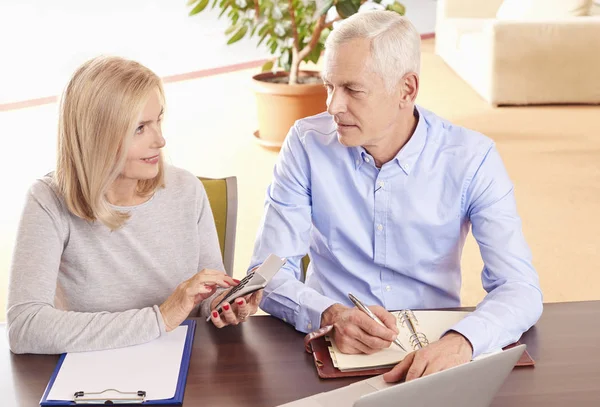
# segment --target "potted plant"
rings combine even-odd
[[[264,43],[274,58],[263,65],[262,72],[253,77],[253,86],[257,96],[259,131],[254,134],[264,146],[271,147],[280,147],[289,129],[297,119],[323,112],[326,108],[326,91],[321,82],[319,73],[315,71],[300,71],[301,62],[310,62],[317,64],[324,48],[325,41],[335,22],[350,16],[365,8],[393,10],[404,16],[405,7],[395,0],[218,0],[212,0],[212,8],[219,7],[221,11],[219,17],[226,15],[232,25],[224,32],[228,37],[227,44],[232,44],[246,37],[258,37],[258,46]],[[210,0],[189,0],[187,4],[191,7],[190,16],[200,13],[208,7]]]

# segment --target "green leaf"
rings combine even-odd
[[[227,43],[227,45],[230,45],[242,39],[245,35],[247,33],[248,27],[244,25],[231,37]]]
[[[405,15],[406,9],[404,5],[398,2],[394,2],[394,3],[387,6],[386,9],[389,10],[393,11],[401,15]]]
[[[231,3],[231,0],[222,0],[220,4],[219,5],[222,9],[218,17],[219,18],[226,12],[229,7]]]
[[[336,7],[339,16],[345,19],[357,13],[361,5],[360,0],[341,0],[337,2]]]
[[[205,9],[209,2],[209,0],[200,0],[200,2],[190,11],[189,16],[193,16],[193,15],[197,14]]]
[[[266,33],[269,28],[270,27],[266,24],[264,24],[261,28],[258,33],[259,36],[264,36],[262,35]]]
[[[327,13],[329,9],[333,6],[334,2],[334,0],[327,0],[323,5],[323,6],[319,12],[319,16],[321,16]]]
[[[239,28],[239,25],[232,25],[225,30],[225,34],[228,35],[232,34],[235,30]]]
[[[267,32],[266,32],[262,34],[257,44],[257,47],[261,45],[261,44],[269,33]]]
[[[319,46],[316,47],[310,52],[305,59],[305,61],[309,61],[314,63],[316,64],[317,63],[319,59],[321,54],[321,50]]]
[[[326,41],[331,31],[329,28],[324,28],[326,29],[323,29],[320,35],[319,42],[319,43],[324,44]]]
[[[274,65],[274,61],[272,60],[270,60],[263,64],[261,68],[261,72],[264,72],[271,71]]]
[[[188,6],[190,6],[197,2],[199,0],[188,0],[186,4]]]

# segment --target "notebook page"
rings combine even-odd
[[[333,341],[330,343],[337,362],[338,368],[342,371],[347,371],[389,366],[394,365],[401,361],[408,354],[393,344],[388,348],[370,355],[362,354],[354,355],[341,353]],[[424,333],[430,342],[438,340],[442,334],[465,317],[470,312],[456,311],[413,311],[418,321],[417,331]],[[398,320],[397,325],[400,333],[399,338],[403,345],[409,352],[412,351],[409,340],[409,333],[408,329],[402,326]],[[399,313],[393,313],[396,317]]]
[[[142,390],[147,392],[146,400],[155,400],[170,399],[175,395],[188,327],[183,325],[151,342],[145,344],[118,349],[67,354],[54,383],[48,395],[47,400],[73,400],[73,396],[76,391],[93,392],[100,392],[107,389],[115,389],[126,392]]]

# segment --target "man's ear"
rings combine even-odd
[[[419,75],[413,72],[409,72],[402,77],[398,85],[401,88],[399,89],[401,96],[399,108],[404,108],[410,105],[414,104],[418,93],[419,85]]]

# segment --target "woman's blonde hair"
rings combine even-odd
[[[107,191],[123,170],[129,145],[137,127],[137,121],[151,93],[157,89],[164,102],[164,92],[160,78],[150,70],[137,62],[117,57],[97,57],[83,64],[73,75],[62,96],[59,121],[57,165],[55,180],[69,209],[74,215],[89,221],[101,221],[113,231],[123,225],[130,216],[111,207],[106,198]],[[158,174],[154,179],[138,181],[137,192],[143,196],[148,196],[164,185],[164,161],[161,153]]]

